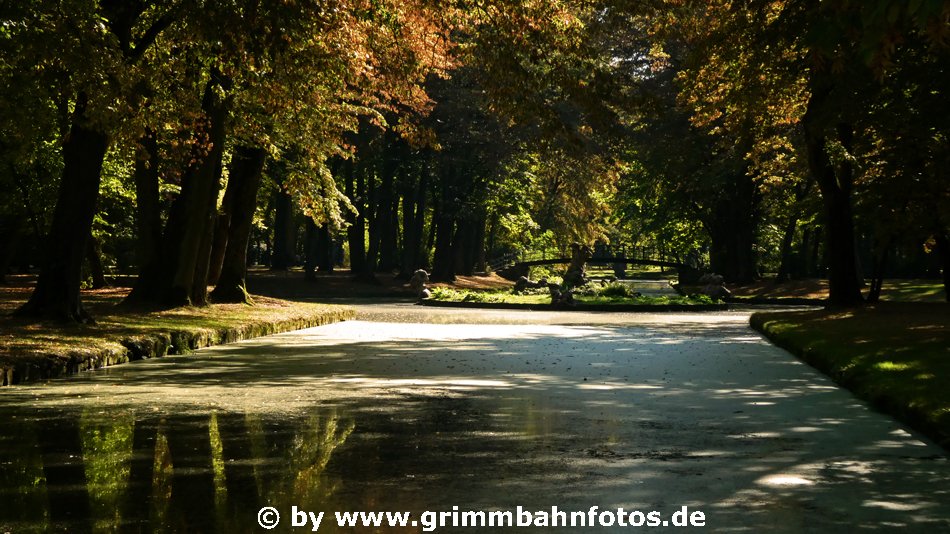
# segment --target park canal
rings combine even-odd
[[[719,531],[873,530],[885,524],[919,530],[950,527],[950,469],[944,452],[871,410],[747,328],[744,314],[567,314],[424,310],[393,304],[362,308],[359,320],[199,351],[196,355],[136,363],[36,386],[10,388],[0,392],[0,532],[258,532],[257,511],[271,505],[284,517],[276,531],[291,531],[291,507],[312,511],[435,511],[531,508],[656,510],[669,515],[685,506],[705,512],[707,526]],[[320,532],[356,531],[326,518]]]

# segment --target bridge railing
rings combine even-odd
[[[510,267],[522,261],[521,257],[523,253],[519,252],[511,252],[492,259],[488,262],[489,269],[494,272]]]
[[[551,259],[556,259],[562,255],[555,249],[537,249],[539,250],[520,251],[507,253],[489,260],[488,265],[492,271],[496,271],[511,267],[517,264],[526,262]]]
[[[665,253],[654,247],[613,247],[605,245],[594,246],[592,257],[587,263],[598,263],[598,258],[607,259],[625,258],[633,260],[642,260],[665,261],[672,263],[681,263],[681,259]],[[536,249],[504,254],[489,261],[489,266],[494,272],[520,263],[558,259],[569,256],[556,249]]]
[[[666,261],[674,263],[678,263],[679,259],[664,252],[654,247],[634,247],[620,246],[618,247],[603,245],[601,246],[595,246],[593,252],[590,262],[596,263],[599,258],[625,258],[635,260],[643,260]]]

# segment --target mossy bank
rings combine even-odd
[[[346,307],[305,303],[293,303],[271,298],[256,297],[254,306],[235,304],[219,304],[201,308],[185,308],[163,311],[126,311],[116,308],[97,315],[97,324],[89,326],[66,326],[43,323],[24,323],[8,319],[3,320],[3,330],[0,334],[0,385],[5,386],[60,377],[79,372],[142,359],[184,354],[205,347],[322,325],[355,318],[355,310]]]

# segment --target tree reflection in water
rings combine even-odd
[[[34,417],[0,415],[0,532],[218,532],[247,531],[256,527],[255,511],[266,504],[284,510],[295,504],[322,508],[339,484],[324,473],[336,449],[344,444],[355,428],[355,421],[340,417],[334,409],[317,410],[307,417],[273,419],[254,414],[216,412],[165,414],[104,413],[87,408],[78,414],[44,413]]]

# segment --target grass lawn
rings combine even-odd
[[[192,307],[161,311],[129,310],[116,306],[129,291],[125,287],[83,292],[84,301],[97,321],[96,325],[67,325],[46,322],[34,323],[12,318],[9,314],[27,299],[32,289],[28,284],[0,288],[0,384],[41,379],[141,358],[184,353],[196,348],[353,318],[353,310],[344,307],[307,303],[294,303],[267,297],[255,297],[255,305],[219,304],[201,308]]]
[[[463,291],[446,288],[434,288],[432,292],[432,298],[439,301],[454,302],[490,303],[520,304],[546,306],[551,305],[551,298],[547,290],[536,290],[530,293],[522,294],[513,294],[510,290],[490,291]],[[574,300],[580,305],[654,305],[658,306],[667,305],[686,305],[713,304],[713,300],[703,296],[692,297],[678,296],[648,296],[632,297],[613,295],[589,295],[577,294]]]
[[[950,323],[950,305],[939,303],[903,303],[891,302],[849,311],[835,310],[803,311],[753,314],[751,321],[753,327],[762,332],[778,345],[786,348],[875,406],[900,418],[933,438],[944,447],[950,448]]]
[[[766,279],[755,283],[743,285],[727,285],[734,297],[801,298],[826,299],[828,295],[828,281],[816,279],[794,280],[778,284]],[[935,279],[895,279],[884,281],[881,294],[881,300],[899,302],[945,302],[945,294],[942,281]]]

